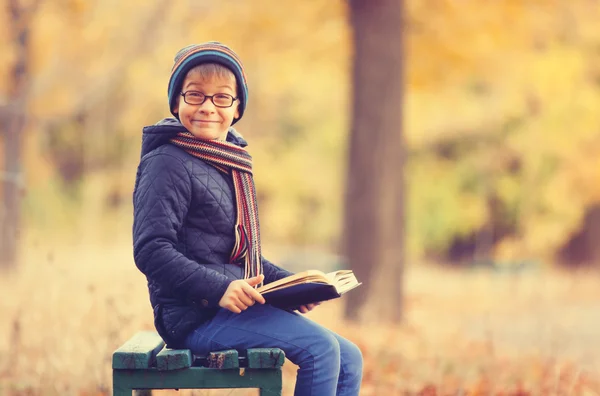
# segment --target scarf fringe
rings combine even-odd
[[[235,189],[237,212],[235,228],[235,243],[230,258],[230,263],[244,266],[244,275],[246,279],[263,274],[262,268],[260,232],[256,194],[252,171],[252,157],[245,149],[229,142],[223,141],[196,139],[190,132],[181,132],[171,139],[171,143],[183,149],[190,154],[205,161],[220,171],[226,173],[231,173]]]

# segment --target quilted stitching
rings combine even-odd
[[[201,322],[210,319],[218,309],[218,302],[231,280],[243,278],[243,268],[227,263],[234,244],[234,226],[236,218],[235,196],[231,176],[224,174],[205,162],[168,143],[169,138],[183,128],[175,119],[169,119],[155,126],[145,128],[142,141],[142,158],[137,172],[133,196],[134,210],[133,241],[134,258],[137,266],[147,276],[151,303],[155,314],[155,327],[168,344],[175,346],[180,343],[189,332]],[[263,268],[266,284],[291,274],[263,258]],[[245,145],[245,141],[239,136],[230,132],[228,138],[238,145]]]

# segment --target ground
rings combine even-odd
[[[308,316],[358,343],[364,353],[365,367],[362,395],[600,395],[600,355],[595,348],[600,344],[600,272],[569,272],[539,268],[520,272],[485,270],[455,270],[424,264],[409,265],[406,276],[405,323],[395,326],[373,323],[351,324],[342,319],[343,300],[324,303]],[[134,266],[128,243],[95,244],[83,243],[61,246],[31,239],[23,253],[23,262],[17,271],[0,277],[0,315],[0,395],[109,395],[111,382],[110,355],[115,348],[140,329],[152,329],[151,314],[144,278]],[[292,395],[296,367],[287,361],[284,372],[285,394]],[[158,394],[235,395],[256,394],[248,391],[159,392]]]

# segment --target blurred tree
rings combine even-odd
[[[403,305],[402,301],[404,252],[404,146],[402,126],[403,70],[402,16],[403,0],[350,0],[350,10],[354,44],[353,65],[353,96],[352,119],[347,180],[345,246],[350,266],[363,285],[347,295],[346,316],[354,321],[359,318],[361,307],[368,301],[370,313],[385,321],[399,322],[402,318]]]
[[[73,225],[63,214],[69,212],[82,230],[94,219],[81,213],[98,213],[103,218],[105,208],[88,197],[127,202],[131,186],[129,166],[134,167],[138,160],[140,127],[168,113],[164,105],[164,85],[174,51],[191,42],[215,39],[230,44],[244,60],[252,87],[251,109],[240,123],[240,131],[249,137],[257,160],[257,186],[266,200],[260,207],[265,238],[279,244],[302,244],[327,249],[336,248],[341,231],[344,162],[350,81],[347,77],[352,44],[348,1],[294,3],[294,8],[277,0],[205,2],[192,1],[154,2],[131,0],[117,7],[111,2],[96,0],[45,0],[27,17],[33,0],[0,0],[0,52],[0,97],[1,128],[26,123],[26,139],[13,132],[0,135],[2,170],[0,177],[0,216],[19,217],[19,211],[4,211],[23,174],[30,194],[26,194],[22,219],[34,228],[43,223],[58,229]],[[567,248],[565,259],[583,254],[580,235],[588,222],[585,217],[600,201],[600,139],[597,109],[600,104],[600,9],[596,1],[560,2],[553,0],[508,0],[500,2],[425,0],[404,3],[406,58],[404,72],[406,104],[403,109],[404,131],[410,155],[406,161],[407,195],[406,254],[415,259],[423,257],[464,262],[486,256],[509,262],[528,256],[551,258],[558,249]],[[27,71],[27,103],[21,107],[14,98],[19,74]],[[19,30],[27,25],[28,52],[19,51]],[[21,173],[4,166],[6,160],[15,166],[17,153],[21,153]],[[18,74],[16,66],[24,53],[28,61]],[[389,45],[399,39],[390,34],[389,42],[375,45]],[[3,150],[9,146],[25,145],[19,150]],[[25,109],[27,117],[12,117]],[[25,18],[16,24],[16,14]]]
[[[8,60],[3,59],[2,65],[6,68],[6,85],[2,87],[5,94],[4,104],[0,104],[4,166],[0,176],[2,199],[0,210],[0,260],[5,267],[13,267],[17,258],[18,234],[21,227],[21,195],[24,184],[24,171],[26,132],[30,131],[33,139],[41,144],[40,156],[50,160],[66,184],[77,182],[86,171],[118,165],[115,161],[122,153],[122,129],[114,125],[127,109],[121,104],[125,101],[124,76],[140,69],[135,60],[147,54],[163,31],[161,20],[168,19],[171,13],[164,0],[154,2],[151,7],[126,7],[129,13],[121,16],[127,20],[127,33],[112,28],[115,7],[102,2],[61,1],[33,1],[5,0],[0,13],[6,19],[8,37],[2,40],[9,50]],[[44,131],[46,136],[34,133]]]
[[[2,206],[0,213],[0,267],[11,267],[15,265],[17,241],[21,220],[20,194],[23,181],[21,161],[26,120],[26,109],[29,84],[30,50],[30,34],[32,17],[39,5],[39,1],[30,2],[27,6],[18,0],[5,0],[4,5],[9,15],[8,19],[10,40],[14,52],[13,61],[9,74],[8,97],[8,104],[0,107],[0,125],[2,125],[2,137],[4,149],[4,164],[2,176]]]

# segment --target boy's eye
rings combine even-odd
[[[189,91],[188,93],[187,91],[187,95],[188,95],[195,98],[199,98],[205,96],[202,93],[193,91]]]
[[[232,98],[230,95],[226,94],[215,94],[214,97],[214,102],[216,105],[225,106],[230,106],[232,102]]]

